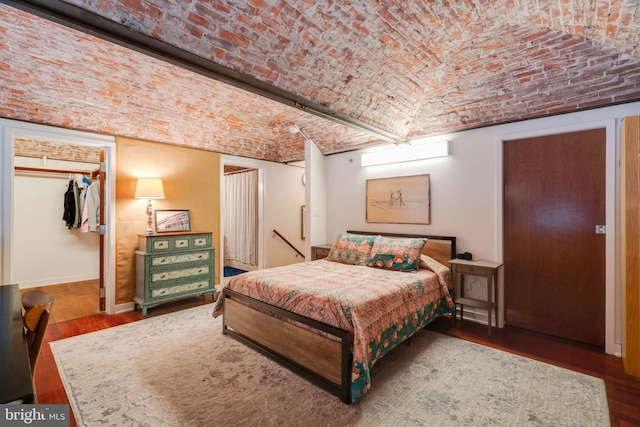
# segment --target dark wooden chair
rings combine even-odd
[[[24,309],[23,320],[25,331],[25,338],[29,352],[29,356],[32,374],[33,374],[43,341],[49,319],[51,308],[55,299],[50,295],[40,291],[30,290],[23,293],[21,300]]]

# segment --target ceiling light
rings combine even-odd
[[[299,132],[300,132],[300,125],[296,124],[289,126],[289,131],[291,134],[295,134]]]
[[[414,161],[438,157],[447,156],[450,154],[449,149],[449,141],[443,140],[425,142],[422,140],[414,140],[408,145],[405,144],[398,146],[394,144],[381,147],[379,149],[361,154],[361,166],[363,167],[386,164]]]

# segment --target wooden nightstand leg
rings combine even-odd
[[[490,274],[487,277],[487,292],[488,298],[487,296],[488,306],[488,335],[491,336],[491,330],[492,308],[492,297],[493,291],[492,293],[493,285],[493,276],[494,275]]]
[[[460,297],[464,297],[464,280],[465,276],[464,274],[460,274],[460,294],[459,292]],[[463,318],[463,315],[464,305],[462,304],[460,304],[460,319],[462,322]]]
[[[497,271],[498,270],[494,271],[492,276],[494,285],[493,289],[494,295],[494,306],[495,318],[496,328],[500,328],[499,323],[500,316],[499,313],[499,299],[498,295],[499,293],[498,286],[499,286],[498,282],[499,280]]]

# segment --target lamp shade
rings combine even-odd
[[[135,194],[134,198],[149,199],[164,199],[165,196],[164,193],[162,181],[160,178],[138,178]]]

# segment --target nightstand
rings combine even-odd
[[[321,245],[318,245],[312,246],[312,255],[311,260],[313,261],[325,258],[327,257],[332,247],[332,244],[325,244]]]
[[[487,310],[488,322],[488,332],[491,336],[491,325],[492,309],[497,307],[498,298],[497,293],[497,271],[503,264],[499,262],[480,260],[470,261],[459,259],[454,259],[449,261],[452,269],[452,275],[454,282],[454,312],[453,319],[455,323],[457,307],[460,304],[460,319],[463,320],[463,312],[464,306],[468,306]],[[464,296],[464,275],[471,275],[485,277],[487,280],[487,300],[480,300],[473,298],[468,298]],[[460,276],[459,282],[456,278]],[[496,319],[498,315],[496,308]]]

